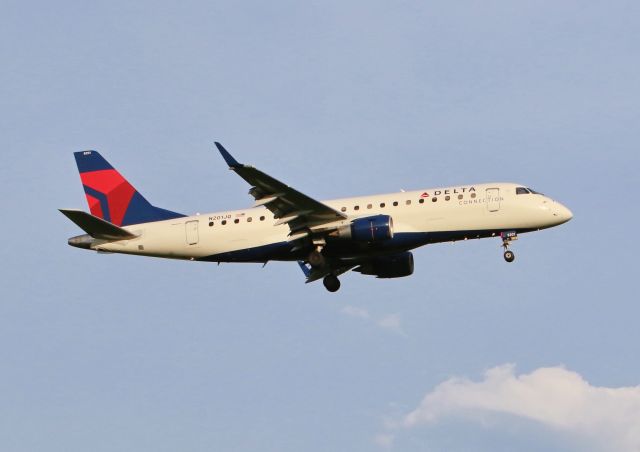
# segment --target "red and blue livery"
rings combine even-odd
[[[117,226],[124,226],[170,219],[184,217],[185,215],[154,206],[150,203],[115,169],[96,151],[91,150],[74,153],[75,158],[91,214]]]

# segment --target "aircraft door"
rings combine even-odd
[[[499,188],[487,188],[486,191],[486,202],[487,208],[489,212],[495,212],[499,211],[500,207],[500,197]]]
[[[185,223],[186,240],[188,245],[195,245],[199,242],[198,223],[198,219],[193,221],[189,221]]]

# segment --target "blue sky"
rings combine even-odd
[[[632,232],[639,219],[636,195],[640,113],[639,4],[629,1],[595,2],[293,2],[21,2],[3,1],[0,16],[0,140],[5,158],[0,168],[3,248],[0,313],[0,436],[3,450],[274,451],[639,450],[640,376],[636,256],[640,250]],[[416,273],[410,278],[386,281],[348,274],[339,293],[329,295],[320,284],[306,285],[296,264],[217,265],[88,253],[68,247],[65,240],[79,231],[55,209],[86,206],[71,152],[97,148],[155,204],[187,214],[250,206],[246,183],[228,171],[212,145],[220,140],[233,154],[318,199],[485,181],[520,181],[570,206],[575,219],[559,228],[523,236],[515,245],[516,263],[505,265],[497,240],[428,246],[416,252]]]

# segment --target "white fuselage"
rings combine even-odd
[[[527,232],[559,225],[571,219],[572,213],[561,204],[543,195],[531,193],[516,194],[516,188],[524,186],[506,182],[431,189],[330,200],[322,203],[348,215],[347,219],[323,227],[349,224],[353,219],[380,214],[389,215],[393,220],[394,237],[378,251],[386,253],[408,250],[429,243],[495,236],[506,231]],[[287,224],[279,224],[270,211],[263,207],[203,214],[124,227],[138,236],[134,239],[106,242],[96,241],[90,248],[102,251],[181,259],[204,260],[219,262],[265,262],[269,260],[295,260],[300,259],[292,249],[289,236],[290,230]],[[340,254],[366,253],[368,247],[340,249],[340,239],[336,239],[334,252]]]

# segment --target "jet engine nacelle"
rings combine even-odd
[[[414,273],[414,260],[411,252],[406,252],[389,256],[383,256],[375,258],[353,270],[366,275],[373,275],[379,278],[393,278],[409,276]]]
[[[349,225],[341,226],[337,231],[337,236],[341,238],[353,240],[359,242],[378,242],[388,240],[393,238],[393,222],[392,217],[385,215],[376,215],[373,216],[355,219]]]

